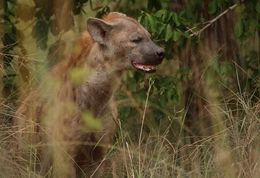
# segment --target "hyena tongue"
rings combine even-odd
[[[133,63],[134,67],[140,70],[147,72],[152,72],[156,70],[156,67],[154,65],[150,65],[140,64],[134,63],[134,65]]]

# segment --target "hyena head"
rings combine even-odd
[[[87,23],[87,27],[90,34],[94,41],[99,44],[105,59],[112,65],[113,65],[113,69],[119,70],[132,69],[137,69],[146,72],[154,72],[156,69],[156,65],[160,64],[164,57],[164,49],[158,46],[151,40],[150,35],[135,19],[128,17],[123,14],[115,12],[111,12],[101,20],[102,19],[92,18],[88,19]]]

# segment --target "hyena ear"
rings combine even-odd
[[[107,34],[112,28],[112,24],[110,24],[100,19],[94,18],[89,18],[87,21],[87,27],[88,31],[92,37],[94,41],[95,41],[100,44],[105,45],[105,38]]]

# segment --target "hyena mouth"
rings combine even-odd
[[[154,65],[149,64],[151,65],[148,64],[141,64],[133,62],[132,63],[132,64],[134,67],[135,68],[142,71],[149,73],[151,72],[155,72],[156,70],[156,66]]]

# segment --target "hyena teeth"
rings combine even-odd
[[[149,65],[141,64],[133,63],[133,66],[138,69],[146,72],[151,72],[156,70],[156,67],[153,65]]]

